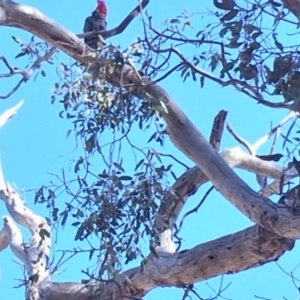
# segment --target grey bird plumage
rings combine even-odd
[[[92,12],[91,16],[90,16],[85,19],[83,32],[86,33],[86,32],[106,30],[107,24],[106,19],[101,16],[100,15],[97,10],[96,10]],[[84,38],[84,42],[91,48],[96,50],[98,45],[98,40],[99,42],[98,36],[94,37],[88,37]]]

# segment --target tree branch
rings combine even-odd
[[[131,284],[123,282],[121,295],[140,297],[158,285],[163,286],[189,284],[230,272],[238,272],[276,259],[292,247],[294,243],[290,238],[295,239],[300,238],[300,218],[292,215],[290,211],[278,208],[274,203],[255,192],[229,168],[236,164],[237,158],[232,161],[229,167],[222,158],[195,127],[167,92],[147,78],[138,76],[131,66],[125,65],[122,70],[117,69],[112,73],[106,72],[106,80],[113,85],[129,89],[137,87],[133,90],[136,96],[141,97],[150,102],[163,102],[167,109],[163,114],[171,140],[179,149],[196,163],[202,178],[207,177],[221,193],[229,201],[250,219],[267,230],[258,230],[258,225],[247,229],[198,246],[190,250],[172,254],[168,253],[160,254],[159,260],[151,256],[147,261],[144,272],[139,268],[132,269],[124,273],[130,280]],[[0,0],[0,24],[21,28],[38,36],[64,52],[81,63],[88,65],[91,56],[95,56],[75,35],[33,8],[7,0]],[[3,175],[0,184],[0,196],[14,220],[25,226],[31,227],[32,235],[39,224],[47,225],[43,219],[34,215],[22,202],[8,184],[4,185]],[[44,299],[74,299],[74,294],[78,300],[95,299],[85,285],[69,283],[61,284],[46,282],[39,286],[39,291]],[[275,177],[279,172],[272,164],[250,156],[251,160],[257,160],[257,168],[263,164],[267,164]],[[120,292],[116,287],[108,285],[111,291],[107,299],[117,298]],[[111,60],[100,57],[97,62],[97,67],[105,67]],[[244,163],[246,169],[248,160]],[[178,183],[182,184],[183,180]]]
[[[221,110],[215,118],[214,121],[211,132],[211,136],[210,137],[209,142],[218,152],[219,150],[223,133],[226,121],[227,114],[228,112]]]
[[[150,0],[142,0],[138,6],[134,8],[124,20],[116,27],[112,29],[107,31],[89,32],[78,34],[77,35],[78,38],[93,37],[95,37],[99,35],[99,34],[105,39],[109,38],[122,33],[128,26],[132,21],[132,20],[138,16],[141,12],[150,2]]]
[[[56,48],[54,47],[50,47],[52,48],[48,51],[42,56],[38,56],[34,63],[32,65],[28,70],[24,70],[19,68],[13,68],[9,63],[5,57],[1,56],[0,58],[4,63],[9,70],[11,72],[4,74],[0,74],[0,78],[9,77],[11,77],[18,74],[22,75],[22,79],[15,85],[9,93],[3,96],[0,96],[0,99],[5,99],[9,98],[12,94],[16,92],[23,83],[29,80],[37,69],[41,66],[42,62],[49,60],[56,50]]]
[[[246,140],[238,135],[230,125],[227,121],[226,128],[228,131],[234,138],[237,142],[244,146],[251,155],[255,155],[256,152],[252,149],[252,145]]]
[[[228,200],[244,214],[253,221],[263,227],[276,232],[280,235],[296,239],[300,237],[300,219],[293,217],[286,217],[279,214],[276,207],[270,200],[260,196],[256,193],[246,184],[226,165],[224,161],[212,147],[207,142],[202,135],[195,127],[168,94],[162,88],[145,77],[141,80],[130,66],[125,65],[122,71],[117,70],[113,73],[106,72],[106,80],[115,86],[138,87],[135,91],[137,97],[142,97],[149,101],[164,101],[168,111],[163,116],[167,124],[171,139],[176,146],[185,154],[198,164],[203,171],[213,183],[216,189],[220,191],[224,197]],[[11,1],[0,1],[1,22],[6,25],[18,27],[37,35],[83,64],[89,64],[89,57],[83,54],[88,54],[93,55],[76,36],[36,10],[26,6],[17,4]],[[101,57],[98,61],[99,68],[107,65],[110,61]],[[292,235],[290,228],[294,228]]]
[[[8,109],[3,113],[0,116],[0,128],[6,124],[6,122],[17,114],[17,112],[22,105],[23,105],[24,101],[22,99],[20,102],[13,107],[9,109]]]
[[[4,226],[0,232],[0,252],[4,250],[4,249],[8,247],[9,243],[9,238],[8,233],[6,228]]]
[[[251,268],[260,266],[265,263],[278,259],[284,252],[292,249],[294,241],[280,237],[271,232],[264,230],[259,230],[259,226],[254,226],[241,231],[197,246],[191,249],[172,254],[160,255],[159,259],[153,257],[148,259],[143,271],[138,267],[127,271],[123,275],[129,278],[132,285],[125,285],[120,291],[113,285],[108,286],[109,293],[105,299],[112,299],[112,293],[117,297],[113,299],[123,300],[127,297],[142,297],[148,292],[157,286],[164,287],[175,286],[180,287],[202,281],[223,274],[233,274]],[[52,283],[50,282],[40,287],[40,291],[46,300],[73,300],[75,295],[77,300],[96,299],[97,296],[92,297],[89,291],[92,290],[87,285],[76,283]],[[123,298],[118,298],[119,293],[127,296]],[[98,283],[93,283],[89,285],[95,287]]]
[[[259,139],[252,145],[247,141],[238,135],[231,127],[227,122],[227,129],[236,140],[246,148],[251,155],[256,156],[258,149],[266,142],[276,133],[277,133],[279,129],[291,119],[296,117],[300,114],[299,113],[292,111],[279,123],[279,124],[272,128],[271,128],[270,132],[266,134],[266,135]],[[258,174],[256,174],[256,178],[259,185],[263,188],[266,186],[267,182],[265,177]]]
[[[198,166],[195,166],[188,170],[181,175],[173,185],[163,200],[161,205],[158,211],[157,220],[156,219],[157,225],[156,226],[162,230],[166,227],[172,231],[180,213],[186,202],[191,195],[195,194],[200,187],[208,181],[208,179]],[[220,154],[223,158],[230,168],[238,168],[263,176],[275,179],[275,183],[267,187],[259,193],[263,195],[270,196],[279,191],[279,182],[283,173],[285,174],[285,180],[288,181],[299,175],[294,167],[293,169],[286,170],[272,162],[262,160],[254,156],[247,154],[238,147],[231,149],[226,149]]]
[[[4,228],[9,239],[9,245],[14,254],[21,260],[30,279],[29,289],[28,292],[33,300],[38,300],[38,286],[50,280],[50,276],[48,268],[48,262],[51,242],[50,235],[50,229],[46,221],[41,217],[33,213],[29,208],[25,206],[24,202],[8,183],[5,183],[3,176],[2,169],[0,169],[0,198],[5,204],[8,211],[13,219],[9,217],[4,217]],[[13,220],[27,228],[31,234],[30,242],[27,248],[23,243],[23,238],[21,232],[13,221]]]
[[[160,246],[156,248],[156,251],[162,252],[174,253],[176,250],[173,240],[173,228],[176,221],[179,213],[189,197],[197,191],[201,184],[191,185],[187,183],[194,182],[195,178],[193,172],[187,176],[189,180],[184,180],[185,183],[182,185],[179,180],[183,177],[190,172],[187,171],[179,178],[171,188],[162,201],[156,217],[156,228],[159,232]],[[214,147],[219,148],[227,114],[228,113],[224,111],[220,111],[216,117],[215,117],[211,133],[210,142]],[[176,217],[174,215],[174,211],[173,209],[177,210]],[[183,187],[188,189],[182,190]]]
[[[281,1],[286,8],[299,20],[300,20],[300,14],[299,5],[299,1],[297,0],[281,0]]]
[[[21,69],[12,67],[9,63],[7,59],[3,56],[0,56],[0,60],[2,60],[4,64],[7,68],[9,71],[9,73],[0,74],[0,78],[4,78],[11,77],[11,76],[19,74],[22,75],[23,78],[26,78],[27,76],[26,71],[25,71]]]

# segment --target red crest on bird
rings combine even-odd
[[[97,0],[97,9],[100,15],[104,17],[105,18],[107,14],[107,7],[105,3],[105,0]]]

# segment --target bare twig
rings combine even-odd
[[[202,205],[205,201],[208,196],[212,191],[214,188],[212,185],[205,194],[201,200],[197,205],[197,206],[190,210],[186,213],[183,216],[180,221],[178,230],[180,230],[182,227],[183,223],[187,216],[193,213],[198,211],[198,210]]]
[[[164,49],[157,47],[153,47],[152,43],[148,39],[146,29],[145,20],[144,22],[144,27],[145,41],[150,50],[156,53],[174,53],[183,63],[185,65],[191,69],[193,73],[198,74],[215,82],[225,87],[228,86],[233,86],[239,91],[245,94],[255,100],[259,102],[257,103],[272,108],[281,108],[296,112],[300,112],[299,106],[293,103],[289,104],[284,102],[279,102],[275,103],[264,99],[262,95],[255,88],[244,81],[233,78],[229,72],[226,72],[230,80],[223,80],[204,70],[200,68],[191,62],[182,55],[178,49],[172,46],[168,48]],[[175,37],[171,35],[167,35],[158,31],[152,27],[150,18],[148,16],[149,22],[148,28],[158,36],[166,39],[169,41],[175,41],[185,43],[191,43],[196,45],[203,44],[218,44],[221,48],[222,61],[223,65],[226,62],[225,57],[224,44],[220,42],[209,40],[189,39],[185,37]]]
[[[256,151],[266,142],[283,126],[289,121],[294,118],[300,115],[298,114],[300,113],[293,111],[291,111],[279,124],[272,128],[271,129],[269,133],[259,139],[254,143],[252,147]]]
[[[36,70],[40,67],[42,62],[47,61],[49,60],[56,50],[56,48],[55,47],[51,47],[49,51],[48,51],[42,56],[38,56],[37,58],[30,68],[27,70],[12,67],[4,56],[1,56],[0,58],[8,69],[10,73],[0,74],[0,78],[11,77],[15,75],[19,75],[19,73],[22,77],[19,81],[12,89],[12,90],[5,95],[0,96],[0,99],[6,99],[8,98],[17,91],[22,84],[30,79]]]
[[[6,99],[8,98],[18,90],[21,85],[25,82],[24,78],[23,78],[21,79],[20,79],[18,83],[13,87],[11,91],[6,94],[7,95],[0,96],[0,99]]]
[[[9,71],[9,73],[0,74],[0,78],[5,78],[13,76],[18,74],[22,75],[22,76],[26,81],[27,79],[27,72],[25,70],[17,68],[11,66],[8,61],[4,56],[0,56],[0,60],[2,60],[4,64],[7,68]]]
[[[299,113],[294,111],[292,111],[277,125],[276,126],[271,128],[270,132],[261,138],[259,139],[252,145],[247,141],[239,136],[232,128],[227,122],[227,129],[237,141],[241,144],[247,149],[250,154],[256,156],[258,149],[266,142],[275,134],[277,133],[279,129],[291,119],[299,115]],[[256,179],[262,190],[264,190],[264,188],[268,188],[266,189],[269,190],[269,186],[267,186],[267,177],[256,174]],[[273,141],[272,148],[274,148],[274,143]],[[278,157],[278,154],[274,156],[274,157]]]
[[[271,128],[271,130],[264,136],[259,139],[252,145],[247,141],[239,136],[227,122],[227,129],[235,139],[247,149],[251,155],[256,155],[257,152],[260,147],[265,143],[283,126],[290,120],[298,116],[299,114],[298,112],[292,111],[283,119],[283,120],[279,122],[279,124]]]
[[[183,166],[184,168],[189,169],[190,167],[182,162],[174,156],[170,154],[166,154],[159,152],[158,153],[160,156],[169,157],[175,161],[179,164]]]
[[[211,133],[210,140],[210,144],[217,150],[219,150],[222,136],[224,129],[225,124],[227,115],[227,112],[223,110],[221,110],[215,118],[214,121]]]
[[[253,148],[252,150],[252,145],[246,141],[246,140],[239,136],[229,124],[228,121],[226,127],[228,131],[235,139],[237,141],[246,148],[248,152],[252,155],[255,155],[255,152]]]

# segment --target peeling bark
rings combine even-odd
[[[0,252],[9,246],[9,239],[8,235],[7,230],[6,228],[2,228],[2,230],[0,232]]]
[[[125,287],[120,291],[116,290],[112,284],[110,288],[111,293],[107,299],[113,294],[120,292],[125,295],[133,297],[141,297],[156,287],[164,287],[175,286],[179,287],[197,282],[203,281],[222,274],[231,274],[243,271],[247,269],[260,266],[268,262],[275,260],[279,257],[286,251],[293,249],[294,241],[280,237],[275,234],[265,230],[259,230],[259,226],[254,226],[244,230],[197,246],[191,249],[172,254],[165,253],[160,255],[159,260],[153,257],[149,258],[145,267],[145,271],[141,273],[139,268],[131,269],[123,274],[129,277],[132,283],[132,287]],[[42,299],[53,300],[63,299],[68,300],[74,299],[78,300],[97,299],[91,297],[84,285],[76,283],[49,283],[41,288]]]

